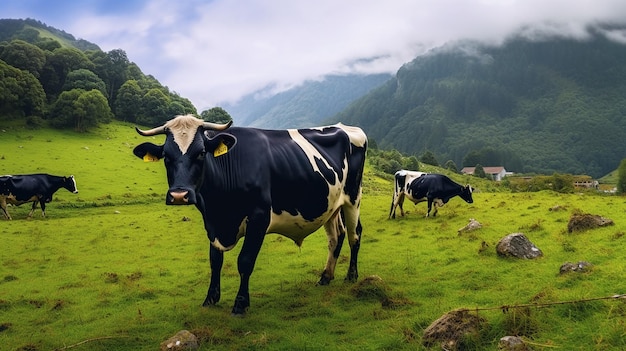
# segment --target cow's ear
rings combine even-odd
[[[220,133],[210,138],[208,134],[205,144],[207,153],[213,154],[213,157],[218,157],[227,154],[233,150],[237,143],[237,138],[233,135],[229,133]]]
[[[141,158],[146,162],[152,162],[157,161],[162,158],[163,152],[163,145],[157,145],[150,143],[146,142],[141,144],[134,148],[133,152],[137,157]]]

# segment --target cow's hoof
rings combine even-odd
[[[231,316],[236,317],[244,317],[249,307],[249,302],[245,297],[241,296],[237,296],[236,300],[235,298],[235,303],[231,312]]]
[[[324,271],[321,276],[319,281],[318,281],[317,285],[329,285],[332,279],[332,278],[326,275]]]

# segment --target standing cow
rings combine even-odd
[[[446,176],[439,174],[430,174],[426,173],[406,180],[404,188],[404,195],[415,204],[428,200],[428,209],[426,217],[429,217],[434,202],[435,209],[432,216],[436,216],[438,209],[448,202],[452,197],[459,196],[468,203],[473,203],[472,193],[474,189],[469,185],[463,186],[456,183]],[[405,215],[402,209],[402,201],[397,202],[393,202],[391,208],[389,218],[395,218],[395,207],[400,205],[401,215]],[[397,197],[394,192],[394,199]]]
[[[344,238],[347,236],[351,249],[347,280],[354,281],[358,278],[357,261],[362,229],[360,219],[361,185],[365,159],[367,138],[361,129],[340,124],[312,129],[284,130],[266,130],[218,125],[187,115],[174,118],[162,126],[147,131],[137,130],[143,136],[165,134],[164,146],[145,142],[134,149],[135,155],[146,160],[164,159],[169,187],[166,196],[166,205],[195,205],[202,215],[210,244],[211,279],[203,305],[216,304],[220,299],[220,277],[224,252],[233,248],[241,237],[245,236],[238,260],[240,284],[232,311],[233,315],[243,315],[250,305],[249,282],[257,256],[267,233],[279,233],[291,239],[298,245],[310,234],[323,226],[327,235],[329,251],[326,266],[319,281],[322,286],[334,279],[334,271]]]
[[[4,215],[8,220],[12,219],[7,210],[7,204],[11,204],[17,206],[28,202],[32,202],[32,208],[28,215],[29,219],[33,214],[39,202],[42,212],[42,217],[45,217],[45,204],[51,202],[53,194],[62,187],[73,193],[78,193],[75,180],[73,175],[68,177],[45,174],[31,174],[33,175],[0,176],[0,205]]]

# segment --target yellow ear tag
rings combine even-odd
[[[144,162],[155,162],[159,160],[159,158],[149,153],[146,153],[143,158]]]
[[[215,156],[213,157],[217,157],[227,153],[228,151],[228,147],[222,142],[224,141],[220,141],[219,145],[217,147],[214,151],[213,155]]]

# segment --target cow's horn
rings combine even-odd
[[[224,124],[218,124],[210,122],[204,122],[203,124],[203,128],[206,129],[213,130],[217,130],[219,131],[224,130],[228,128],[232,125],[232,120],[231,120]]]
[[[136,130],[140,135],[145,136],[150,136],[162,134],[165,134],[166,129],[165,126],[161,126],[146,131],[142,130],[137,127],[135,127]]]

